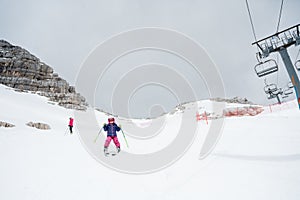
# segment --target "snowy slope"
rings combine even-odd
[[[155,199],[198,199],[214,200],[221,199],[259,199],[263,200],[268,199],[299,199],[300,193],[300,127],[298,123],[300,119],[300,113],[297,108],[296,102],[290,102],[279,107],[273,107],[272,113],[267,106],[263,113],[254,117],[234,117],[226,118],[223,130],[223,134],[212,154],[203,160],[197,160],[202,140],[210,125],[211,121],[198,121],[199,134],[194,143],[188,151],[179,161],[167,168],[158,172],[144,175],[133,175],[117,172],[106,167],[95,160],[87,151],[83,144],[76,128],[73,135],[65,134],[69,117],[74,115],[73,111],[48,103],[46,98],[35,95],[15,92],[0,84],[0,121],[4,121],[17,125],[13,128],[6,128],[0,127],[0,199],[6,200],[63,199],[122,199],[126,200]],[[166,132],[148,141],[142,141],[132,137],[128,137],[130,148],[125,147],[123,137],[119,137],[124,151],[139,154],[148,153],[165,147],[168,142],[173,139],[175,130],[181,113],[167,114]],[[51,126],[51,130],[40,130],[28,127],[24,124],[30,121],[47,123]],[[100,127],[107,119],[106,114],[95,111]],[[139,127],[147,127],[152,120],[133,120]],[[209,110],[212,106],[210,101],[198,102],[200,108]],[[88,131],[94,138],[97,134],[97,127],[90,127]],[[102,152],[102,143],[96,142],[94,148],[99,148],[96,152]],[[124,127],[129,126],[124,119],[120,119]]]

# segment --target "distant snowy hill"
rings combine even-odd
[[[223,110],[217,111],[213,109],[213,102],[208,100],[196,102],[195,118],[190,120],[196,120],[196,112],[200,115],[207,112],[207,118],[200,117],[198,124],[198,134],[193,144],[181,159],[165,169],[150,174],[136,175],[117,172],[96,161],[82,144],[82,134],[90,134],[92,139],[96,137],[100,126],[107,121],[108,114],[93,110],[99,125],[87,124],[86,133],[78,133],[77,122],[75,117],[75,133],[71,135],[67,133],[68,118],[75,115],[73,111],[48,102],[47,98],[28,93],[20,93],[0,84],[0,121],[11,123],[16,126],[11,128],[0,127],[0,199],[7,200],[27,200],[42,199],[65,200],[100,199],[145,200],[149,199],[180,200],[184,199],[195,200],[203,199],[208,200],[221,200],[225,199],[236,200],[264,200],[268,199],[277,200],[283,199],[298,200],[300,195],[300,125],[299,127],[300,114],[295,101],[271,107],[265,107],[263,112],[255,116],[250,115],[225,117],[224,120],[222,136],[213,152],[203,160],[198,159],[202,140],[214,118],[208,116],[222,117]],[[124,139],[120,135],[120,140],[123,151],[117,156],[122,157],[124,152],[143,154],[165,147],[174,136],[174,131],[183,112],[192,107],[188,104],[177,107],[173,112],[166,115],[166,123],[163,134],[147,140],[137,140],[128,133],[127,137],[130,147],[126,147]],[[132,122],[142,129],[151,123],[150,119],[133,120],[118,118],[115,120],[127,129]],[[51,130],[41,130],[26,126],[29,121],[46,123],[50,125]],[[247,110],[252,109],[251,105],[225,103],[226,109],[238,110],[243,107]],[[103,144],[98,141],[94,144],[97,152],[102,153]]]

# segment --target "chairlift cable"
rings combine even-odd
[[[257,40],[258,42],[256,35],[254,26],[250,10],[248,0],[244,0],[246,1],[246,5],[249,17],[252,30],[253,35],[256,43]],[[261,62],[261,61],[256,55],[256,59],[257,59],[260,64]],[[256,46],[258,53],[259,51],[259,49],[257,45]]]
[[[257,37],[256,36],[254,27],[251,14],[248,2],[248,0],[244,0],[246,1],[246,4],[247,8],[250,21],[252,29],[253,35],[254,35],[255,43],[257,41]]]
[[[278,22],[277,26],[276,33],[278,33],[281,19],[282,13],[282,11],[284,0],[282,0],[281,3],[279,15]]]
[[[266,87],[267,85],[267,78],[264,78],[264,81]]]
[[[277,72],[277,76],[276,85],[278,85],[279,76],[279,72]]]

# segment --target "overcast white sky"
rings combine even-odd
[[[256,76],[253,69],[256,62],[255,56],[256,48],[250,45],[254,40],[252,33],[245,2],[244,0],[214,0],[210,1],[198,0],[181,1],[177,0],[154,0],[150,1],[142,0],[62,0],[53,0],[49,1],[29,0],[18,1],[14,0],[0,0],[0,37],[15,45],[22,46],[51,66],[61,76],[74,85],[76,77],[84,60],[95,47],[113,35],[131,29],[145,27],[161,27],[175,30],[185,34],[192,38],[204,47],[218,67],[224,81],[227,97],[241,96],[246,97],[253,102],[267,104],[275,101],[268,101],[263,91],[263,79]],[[276,29],[281,0],[249,0],[257,37],[262,38],[274,33]],[[300,0],[284,0],[280,29],[287,28],[300,22]],[[288,82],[286,71],[280,60],[280,69],[278,74],[270,75],[267,81],[278,83],[283,88]],[[293,62],[299,47],[291,47],[289,51]],[[100,103],[98,106],[108,109],[106,103]],[[148,95],[142,92],[138,96]]]

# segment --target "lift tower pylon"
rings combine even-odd
[[[251,44],[253,45],[257,45],[259,50],[258,54],[260,58],[267,58],[270,54],[275,52],[279,52],[290,78],[295,90],[299,108],[300,110],[300,84],[298,76],[296,71],[293,65],[287,50],[287,48],[293,45],[297,46],[298,45],[300,44],[300,34],[299,30],[300,28],[300,24],[298,24],[282,31],[276,33],[263,39],[257,41]]]

